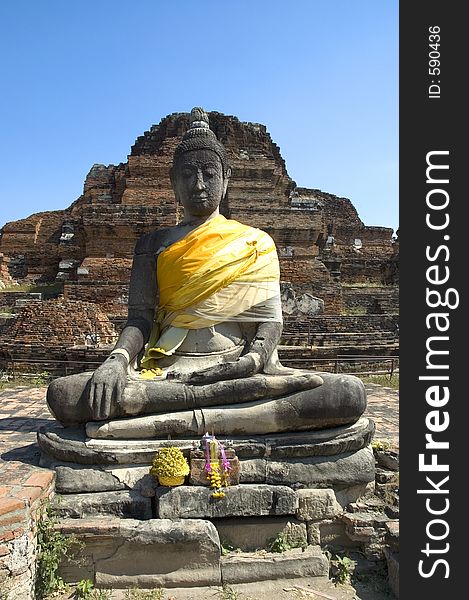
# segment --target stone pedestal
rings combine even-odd
[[[352,425],[316,431],[265,436],[237,437],[220,441],[234,450],[237,458],[237,484],[225,488],[225,497],[214,499],[211,490],[188,477],[185,485],[172,488],[160,486],[148,471],[157,450],[169,444],[178,446],[189,461],[191,456],[197,460],[200,439],[148,440],[99,440],[86,438],[84,428],[64,428],[57,426],[39,432],[38,441],[42,452],[41,465],[56,469],[56,491],[63,496],[56,506],[65,533],[74,533],[86,543],[87,565],[78,572],[67,565],[63,572],[70,582],[89,577],[102,587],[151,586],[182,587],[190,585],[218,585],[220,581],[237,584],[242,570],[242,582],[285,577],[327,575],[327,560],[320,550],[321,538],[339,521],[345,506],[364,494],[374,482],[375,463],[370,444],[374,431],[374,423],[365,417]],[[176,545],[181,545],[179,567],[169,573],[165,566],[172,564]],[[280,540],[289,551],[278,554],[269,552]],[[234,556],[221,557],[222,546],[239,550]],[[139,550],[137,538],[142,545],[144,558],[135,560]],[[194,579],[195,570],[201,575]]]

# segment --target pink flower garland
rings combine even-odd
[[[229,473],[232,468],[230,463],[226,456],[225,448],[222,443],[215,438],[215,435],[209,435],[208,432],[202,437],[202,445],[204,446],[205,456],[205,466],[204,468],[207,473],[207,479],[209,479],[211,483],[211,487],[215,488],[212,494],[213,498],[221,498],[225,495],[221,488],[222,481],[219,466],[218,455],[220,455],[222,464],[223,486],[229,486]]]

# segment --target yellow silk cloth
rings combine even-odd
[[[200,329],[225,321],[252,321],[281,320],[279,288],[280,271],[275,245],[270,236],[262,231],[218,215],[192,231],[166,249],[157,258],[157,278],[159,290],[159,304],[154,326],[141,367],[150,368],[156,366],[152,359],[173,353],[184,340],[189,329]]]

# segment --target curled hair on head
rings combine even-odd
[[[223,168],[223,174],[226,175],[230,167],[226,151],[224,147],[218,140],[214,132],[209,127],[209,119],[207,114],[203,108],[197,107],[192,109],[190,117],[190,127],[185,133],[181,142],[175,149],[173,163],[175,165],[182,155],[188,151],[205,149],[214,151],[220,158]]]

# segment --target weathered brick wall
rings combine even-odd
[[[340,283],[329,281],[316,281],[313,283],[295,283],[293,287],[297,294],[309,293],[316,297],[321,298],[324,302],[324,314],[340,314],[342,310],[342,293]]]
[[[399,313],[399,288],[396,286],[389,286],[377,287],[371,286],[369,287],[344,287],[342,292],[344,307],[347,310],[362,308],[371,313],[386,314]]]
[[[281,280],[291,282],[297,284],[310,284],[313,288],[315,283],[328,283],[330,280],[329,274],[326,268],[319,261],[305,260],[296,260],[280,259]]]
[[[60,240],[62,225],[66,212],[64,210],[38,213],[26,219],[8,223],[3,228],[0,243],[1,252],[10,258],[9,270],[12,276],[16,278],[27,274],[38,277],[43,276],[49,279],[53,279],[57,272],[60,259]]]
[[[383,284],[383,276],[385,261],[378,259],[358,259],[356,260],[349,260],[341,262],[341,282],[349,284],[360,283],[370,283]]]
[[[14,307],[19,299],[23,302],[31,301],[32,302],[40,301],[42,298],[42,294],[40,293],[20,292],[0,290],[0,307]]]
[[[9,330],[13,325],[15,321],[15,316],[13,315],[7,315],[5,316],[0,316],[0,337],[7,335]]]
[[[301,320],[288,318],[284,320],[284,331],[296,331],[302,330],[306,331],[309,328],[311,332],[324,333],[372,333],[376,331],[384,331],[395,332],[398,321],[398,315],[392,314],[383,314],[381,315],[322,315],[306,318],[302,318]]]
[[[43,515],[48,502],[54,496],[54,473],[46,471],[31,472],[30,468],[22,469],[23,465],[17,463],[12,470],[2,472],[2,481],[0,487],[0,588],[4,600],[34,600],[36,596],[34,592],[36,572],[37,548],[37,533],[38,521]]]
[[[21,309],[15,322],[8,333],[8,339],[2,340],[4,347],[9,346],[23,347],[32,346],[48,349],[56,347],[63,348],[77,344],[84,344],[86,333],[95,333],[100,336],[102,343],[112,343],[116,335],[114,327],[105,314],[95,304],[79,301],[57,299],[27,305]]]
[[[82,281],[78,282],[67,282],[64,286],[64,297],[68,300],[89,302],[98,305],[102,311],[109,319],[120,318],[124,319],[127,317],[128,287],[128,283],[112,283],[88,281]]]
[[[59,377],[94,369],[105,360],[113,348],[113,344],[101,344],[97,347],[81,345],[73,346],[59,346],[47,347],[43,345],[29,344],[20,345],[10,342],[4,342],[0,350],[0,368],[7,371],[13,377],[43,373],[53,377]]]

